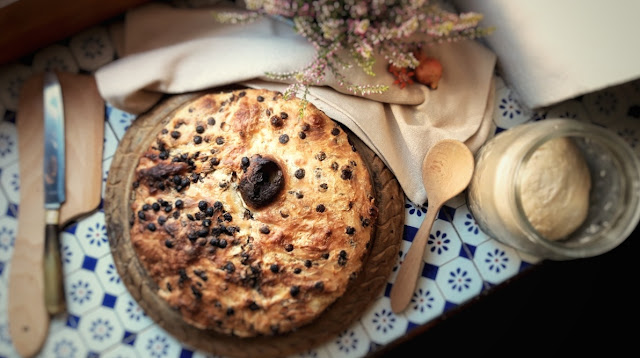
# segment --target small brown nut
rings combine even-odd
[[[420,60],[420,64],[418,66],[415,71],[416,80],[432,89],[437,89],[439,81],[442,75],[443,69],[442,65],[436,58],[425,57]]]

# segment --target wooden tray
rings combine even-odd
[[[303,352],[327,341],[346,329],[366,311],[372,302],[382,294],[400,249],[404,225],[404,195],[395,177],[380,159],[363,143],[356,136],[351,135],[352,140],[369,169],[373,181],[379,215],[375,228],[373,243],[363,271],[350,285],[344,295],[331,305],[317,320],[291,333],[279,336],[242,338],[225,335],[209,330],[199,329],[183,321],[178,311],[171,308],[157,293],[157,286],[148,275],[136,255],[129,236],[130,219],[133,215],[130,208],[131,191],[135,168],[141,153],[146,150],[174,111],[199,96],[202,92],[169,97],[147,113],[139,116],[125,134],[112,160],[106,187],[104,206],[109,242],[116,267],[126,287],[149,317],[168,332],[187,345],[213,354],[239,358],[259,356],[263,358],[282,356]]]

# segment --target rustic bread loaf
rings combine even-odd
[[[130,237],[138,258],[157,285],[159,295],[180,312],[185,321],[197,327],[242,337],[286,333],[311,322],[344,293],[349,283],[363,268],[377,215],[370,175],[364,162],[340,126],[308,102],[301,117],[302,102],[298,99],[284,99],[281,93],[264,90],[241,89],[228,92],[205,94],[177,110],[168,121],[151,146],[141,157],[135,171],[134,193],[131,204],[133,214]]]

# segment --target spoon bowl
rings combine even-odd
[[[462,192],[469,185],[474,169],[474,159],[472,154],[466,145],[460,141],[447,139],[436,143],[428,152],[423,161],[422,170],[422,177],[429,202],[439,201],[443,201],[443,203]]]
[[[408,305],[414,293],[418,276],[423,264],[424,251],[430,231],[440,209],[444,203],[462,192],[468,186],[474,171],[475,164],[473,155],[465,144],[456,140],[446,139],[438,142],[427,152],[422,165],[422,179],[428,198],[428,211],[415,237],[399,270],[398,275],[390,293],[391,307],[394,313],[402,312]]]

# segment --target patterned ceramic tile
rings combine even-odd
[[[12,64],[4,65],[0,66],[0,100],[6,109],[14,112],[17,110],[20,91],[24,82],[34,73],[30,67],[22,64],[14,63]]]
[[[406,240],[402,240],[400,250],[398,253],[397,261],[392,269],[392,271],[387,281],[391,283],[395,282],[396,276],[397,278],[399,268],[403,261],[411,245],[411,242]],[[405,233],[410,230],[414,232],[413,235],[415,235],[415,231],[417,231],[417,228],[405,226]]]
[[[121,321],[125,330],[131,332],[136,333],[141,331],[153,324],[153,322],[145,313],[128,291],[126,291],[118,296],[114,309]]]
[[[340,333],[326,345],[327,348],[332,357],[343,357],[347,358],[364,356],[369,350],[371,341],[366,331],[360,322],[355,323]]]
[[[608,128],[609,129],[617,134],[623,140],[640,156],[640,120],[631,120],[626,118],[622,118],[611,122]]]
[[[562,103],[549,108],[547,114],[546,118],[560,118],[571,119],[590,122],[591,120],[591,115],[587,111],[583,103],[579,101],[575,100],[570,100]]]
[[[538,109],[533,109],[532,112],[531,121],[538,121],[542,120],[547,119],[548,115],[548,109],[544,108],[536,108]]]
[[[103,287],[106,293],[118,295],[125,291],[126,289],[122,281],[120,276],[117,271],[111,254],[107,254],[98,260],[95,268],[95,272]]]
[[[17,232],[17,221],[15,218],[8,216],[0,217],[0,262],[8,262],[11,258]]]
[[[593,122],[606,126],[610,125],[617,120],[626,117],[630,104],[628,96],[625,95],[623,87],[616,86],[599,91],[586,94],[583,96],[582,101]]]
[[[86,255],[97,259],[109,253],[110,251],[105,222],[104,212],[100,210],[90,215],[78,223],[76,231],[76,236]]]
[[[490,239],[481,229],[470,211],[465,204],[456,210],[453,220],[453,224],[463,242],[476,246]]]
[[[51,332],[40,353],[38,356],[42,358],[51,358],[86,357],[88,353],[87,347],[75,329],[64,327],[51,327],[49,331]]]
[[[64,231],[61,235],[61,250],[63,270],[66,275],[82,267],[84,259],[84,254],[81,248],[75,235]]]
[[[7,284],[9,269],[10,271],[11,262],[0,262],[0,291],[3,291],[3,293],[0,293],[0,304],[2,304],[5,306],[0,306],[0,317],[6,308],[6,292],[8,288]],[[6,276],[6,281],[5,279]]]
[[[18,139],[16,127],[13,123],[6,121],[0,121],[0,167],[5,167],[5,166],[18,160]]]
[[[493,116],[493,120],[496,125],[501,128],[510,128],[525,122],[531,118],[531,112],[519,104],[516,94],[512,92],[510,88],[506,87],[501,88],[496,90],[495,104]]]
[[[19,162],[14,162],[14,163],[4,166],[0,172],[0,183],[9,202],[18,205],[20,200],[20,187],[19,166]]]
[[[103,290],[94,272],[84,269],[80,269],[67,276],[64,280],[67,305],[69,313],[77,316],[85,313],[97,307],[102,303],[104,296]]]
[[[451,223],[443,220],[437,219],[434,223],[428,239],[423,259],[426,262],[432,265],[439,266],[458,256],[462,247],[462,243]]]
[[[416,204],[406,199],[405,202],[405,224],[414,227],[419,227],[422,222],[423,221],[427,211],[427,207],[423,205]]]
[[[407,319],[402,315],[397,315],[392,312],[389,298],[383,297],[379,299],[365,312],[360,320],[365,330],[368,334],[372,341],[378,344],[386,344],[397,338],[402,336],[406,333],[408,325]]]
[[[119,344],[110,349],[107,350],[101,354],[101,357],[106,358],[142,358],[132,346],[123,344]]]
[[[104,135],[103,150],[103,159],[107,159],[112,157],[117,149],[118,144],[118,140],[113,131],[111,127],[107,121],[105,121]]]
[[[9,202],[6,197],[3,190],[0,190],[0,217],[6,216],[10,213],[9,206],[10,208]]]
[[[19,358],[18,354],[13,346],[11,338],[9,332],[9,328],[7,320],[0,320],[0,356],[10,358],[14,357]]]
[[[136,116],[132,114],[123,111],[108,104],[107,103],[106,109],[106,113],[107,119],[112,128],[117,139],[121,140],[126,131],[134,120],[135,120]]]
[[[493,284],[497,284],[506,280],[517,274],[519,271],[521,260],[516,250],[495,240],[488,240],[477,247],[473,260],[480,274],[484,280]]]
[[[3,348],[9,348],[5,346],[11,346],[12,342],[9,330],[8,308],[7,307],[8,303],[7,292],[7,282],[0,275],[0,289],[2,289],[2,292],[0,292],[0,304],[2,304],[0,311],[0,355],[4,354],[3,353]]]
[[[459,257],[438,268],[436,282],[446,300],[459,305],[480,293],[483,287],[483,282],[481,277],[474,265],[469,259],[463,257]]]
[[[77,73],[79,70],[78,66],[69,48],[59,44],[54,44],[37,52],[34,56],[32,65],[35,72],[39,72],[52,71],[52,70],[66,72]]]
[[[5,322],[8,318],[8,282],[9,280],[8,275],[4,275],[4,276],[0,274],[0,322]]]
[[[415,291],[409,305],[404,313],[409,321],[415,324],[423,324],[439,316],[444,310],[446,302],[435,281],[425,277],[420,277],[418,280]]]
[[[8,276],[0,275],[0,322],[6,322],[8,315],[7,309],[8,310],[7,303],[8,305],[8,296],[7,292],[8,284]]]
[[[140,356],[145,357],[153,358],[178,357],[182,349],[180,344],[169,334],[164,330],[158,326],[153,326],[137,335],[134,344],[134,346]]]
[[[76,35],[72,37],[69,46],[80,68],[87,71],[93,71],[113,60],[115,53],[107,29],[102,26],[96,26]]]
[[[101,352],[111,347],[122,340],[124,334],[124,330],[115,313],[112,309],[108,309],[103,307],[99,307],[82,317],[78,327],[78,331],[84,340],[87,346],[93,351]]]

